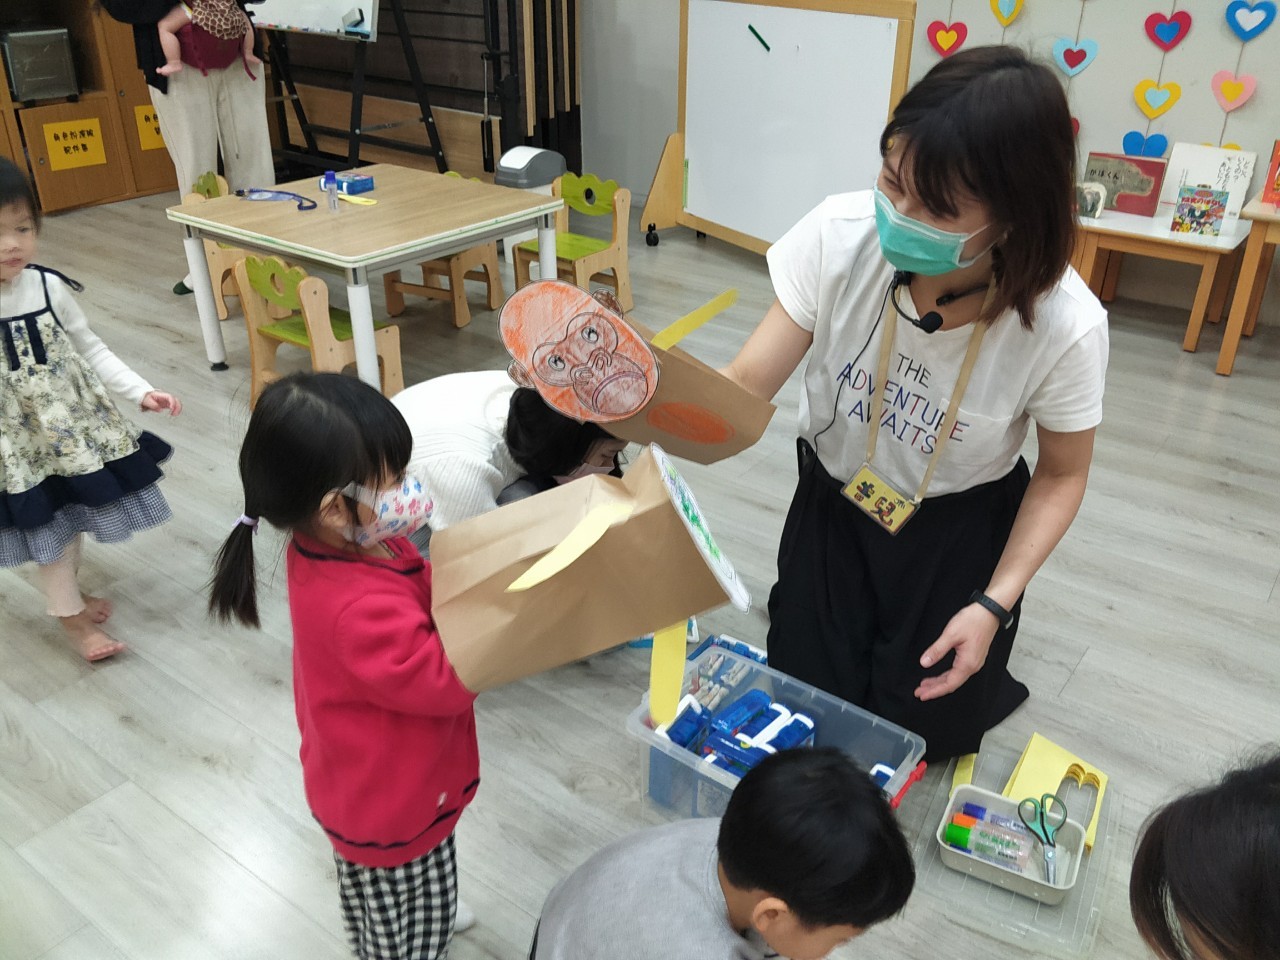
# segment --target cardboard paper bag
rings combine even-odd
[[[448,528],[432,536],[433,612],[448,657],[465,686],[477,692],[558,667],[730,602],[745,610],[751,601],[732,565],[718,549],[690,489],[659,447],[649,446],[622,478],[595,476],[577,480]],[[510,586],[559,547],[551,562],[567,554],[577,558],[536,585],[512,591]],[[604,519],[603,534],[582,552],[576,540],[585,525]]]
[[[759,439],[776,409],[676,346],[671,338],[656,334],[622,313],[612,296],[598,291],[594,296],[562,280],[539,280],[520,288],[508,299],[499,316],[499,331],[512,358],[511,375],[517,383],[534,388],[551,407],[579,421],[600,423],[615,437],[640,444],[659,443],[670,454],[708,465],[743,451]],[[712,304],[693,313],[703,315],[693,327],[722,308]],[[683,319],[667,329],[684,329]]]

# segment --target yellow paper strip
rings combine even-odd
[[[953,794],[959,786],[972,784],[974,770],[977,754],[971,753],[957,758],[955,771],[953,776],[950,793]]]
[[[681,695],[685,660],[687,622],[683,621],[657,631],[654,636],[651,657],[649,702],[650,716],[654,726],[669,723],[675,719]]]
[[[738,289],[729,289],[707,303],[672,323],[655,335],[651,341],[654,347],[665,350],[669,349],[709,320],[735,303],[738,296]]]
[[[612,502],[598,506],[590,511],[564,539],[509,585],[505,592],[520,592],[531,588],[551,578],[569,566],[598,541],[610,527],[630,516],[634,505],[623,502]]]

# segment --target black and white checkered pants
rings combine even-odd
[[[386,868],[367,867],[352,863],[335,853],[341,903],[346,931],[355,954],[361,960],[446,960],[454,926],[457,900],[455,837],[451,834],[427,855],[401,866]]]

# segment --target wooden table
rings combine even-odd
[[[1171,215],[1168,211],[1150,218],[1107,210],[1101,218],[1080,218],[1077,250],[1074,262],[1080,274],[1096,295],[1102,297],[1108,263],[1113,254],[1133,254],[1193,264],[1201,267],[1201,274],[1183,343],[1183,350],[1195,352],[1206,315],[1215,319],[1221,316],[1229,288],[1230,272],[1227,265],[1248,233],[1247,225],[1237,219],[1223,224],[1222,235],[1216,237],[1172,233],[1169,227]]]
[[[168,208],[167,217],[185,227],[185,248],[208,358],[213,370],[227,370],[225,349],[203,247],[205,238],[280,255],[290,261],[336,269],[345,275],[359,377],[377,387],[379,375],[368,281],[370,272],[449,255],[534,225],[538,228],[540,268],[543,276],[556,276],[554,216],[563,201],[532,193],[385,163],[361,168],[375,179],[375,191],[362,195],[379,201],[370,207],[341,201],[337,212],[330,211],[316,176],[278,187],[317,200],[317,208],[301,212],[292,201],[251,201],[231,196]]]
[[[1241,335],[1251,336],[1255,330],[1261,303],[1277,245],[1280,241],[1280,207],[1271,203],[1264,203],[1259,194],[1242,209],[1241,219],[1250,223],[1248,238],[1216,369],[1217,373],[1226,376],[1231,375]]]

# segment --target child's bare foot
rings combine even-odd
[[[108,599],[82,593],[81,595],[86,607],[86,611],[93,623],[102,624],[111,617],[113,610],[112,602]]]
[[[115,640],[101,630],[91,617],[88,609],[74,616],[59,618],[61,625],[83,658],[88,661],[99,661],[126,650],[125,644]]]
[[[184,65],[180,60],[176,61],[170,61],[156,69],[157,74],[163,76],[168,76],[176,73],[182,70]]]

